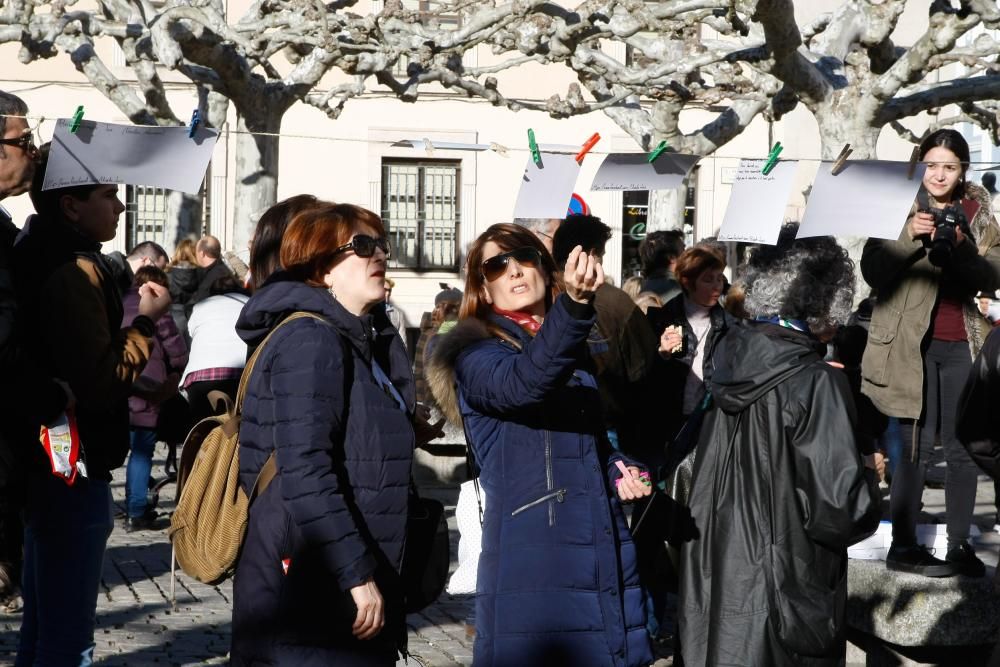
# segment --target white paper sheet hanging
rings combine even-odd
[[[737,169],[724,219],[717,239],[721,241],[734,241],[772,245],[776,244],[784,219],[786,209],[794,183],[798,163],[794,161],[779,161],[766,176],[761,172],[767,160],[759,159],[743,159]]]
[[[565,218],[580,170],[580,166],[573,155],[541,152],[541,168],[529,156],[514,209],[513,218]]]
[[[701,156],[672,153],[664,153],[652,163],[648,163],[648,155],[641,153],[614,153],[606,156],[595,176],[590,189],[594,191],[660,190],[676,188],[681,185],[695,164],[699,161]]]
[[[830,174],[831,162],[821,162],[797,236],[801,238],[828,235],[842,237],[868,237],[894,240],[898,238],[918,191],[926,166],[919,162],[912,179],[908,179],[909,162],[866,160],[853,161],[849,160],[837,176]]]
[[[183,126],[169,127],[122,125],[83,120],[75,134],[70,132],[71,119],[58,119],[53,137],[43,186],[43,190],[89,184],[104,184],[115,183],[161,187],[196,194],[200,188],[219,135],[218,131],[198,126],[193,138],[188,138],[189,128]]]

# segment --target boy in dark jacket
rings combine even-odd
[[[160,286],[146,286],[140,295],[139,314],[130,328],[120,328],[123,313],[118,288],[101,250],[101,243],[114,238],[119,214],[124,210],[115,185],[90,185],[42,191],[47,152],[43,145],[41,163],[30,192],[38,215],[31,221],[30,230],[14,247],[15,286],[28,328],[29,349],[50,377],[65,378],[77,400],[67,419],[75,419],[84,465],[72,481],[57,477],[43,447],[36,446],[30,463],[25,536],[24,613],[19,640],[17,664],[75,664],[92,660],[96,602],[105,547],[112,528],[110,479],[112,470],[121,465],[128,450],[128,394],[149,358],[156,321],[169,307],[169,292]],[[36,434],[43,424],[34,424]]]

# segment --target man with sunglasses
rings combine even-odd
[[[22,498],[20,455],[27,448],[37,444],[37,430],[32,431],[29,421],[15,420],[14,415],[36,415],[39,421],[51,421],[65,408],[68,398],[68,388],[43,375],[24,354],[17,336],[17,308],[10,267],[11,251],[19,231],[6,209],[0,203],[0,403],[8,417],[0,421],[0,604],[7,612],[19,610],[20,573],[22,560],[23,527],[20,517]],[[0,201],[27,192],[30,187],[39,155],[27,122],[27,105],[17,96],[0,91]]]

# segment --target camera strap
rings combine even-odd
[[[919,188],[916,199],[917,199],[918,211],[929,211],[931,207],[929,200],[929,194],[922,184]]]

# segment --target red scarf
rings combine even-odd
[[[513,311],[503,310],[493,305],[493,310],[498,314],[512,321],[527,331],[534,337],[542,326],[532,316],[520,311]]]

